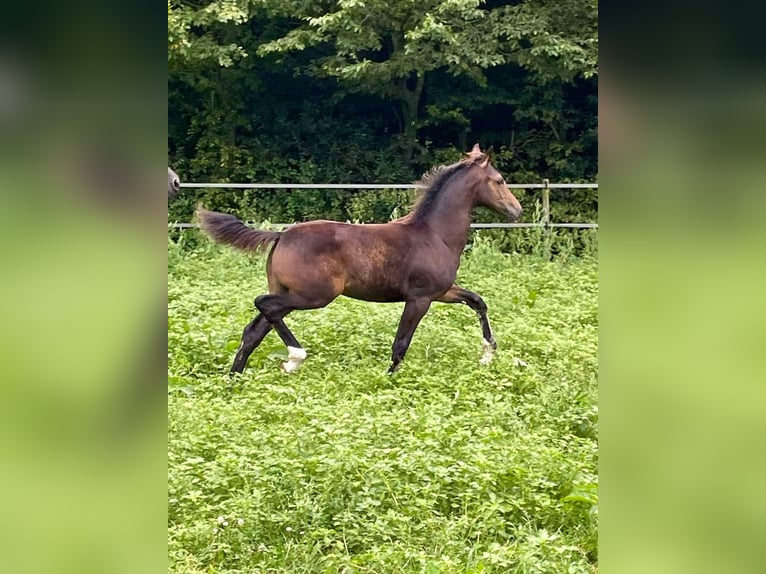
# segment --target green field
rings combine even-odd
[[[434,304],[419,327],[399,373],[385,374],[402,305],[365,303],[341,298],[325,309],[292,313],[286,321],[309,353],[299,372],[287,376],[278,369],[287,352],[273,331],[254,353],[244,374],[231,381],[226,375],[245,324],[253,317],[253,297],[266,291],[265,259],[211,246],[184,250],[169,244],[168,312],[169,554],[171,572],[324,573],[576,573],[597,571],[597,262],[591,258],[549,262],[530,255],[504,255],[480,242],[465,255],[457,282],[485,297],[499,348],[492,365],[480,366],[481,333],[477,316],[465,306]]]

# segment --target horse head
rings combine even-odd
[[[505,215],[512,222],[517,220],[521,214],[522,208],[519,202],[509,189],[503,177],[492,165],[488,154],[482,152],[477,142],[469,154],[467,160],[479,168],[482,179],[478,186],[478,190],[475,204],[485,206]]]
[[[180,180],[177,174],[168,166],[168,196],[175,196],[180,189]]]

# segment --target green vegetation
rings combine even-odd
[[[545,1],[541,0],[356,0],[309,2],[302,0],[170,0],[168,17],[169,121],[168,161],[185,181],[309,183],[407,183],[435,165],[454,162],[476,142],[492,150],[493,163],[510,183],[595,181],[597,177],[597,70],[598,40],[596,0]],[[386,221],[394,209],[409,201],[401,193],[294,190],[286,194],[265,190],[230,191],[186,190],[170,203],[171,221],[189,221],[196,202],[255,221],[291,222],[322,218],[341,220]],[[596,192],[584,190],[553,197],[553,219],[559,221],[596,221]],[[530,221],[534,211],[525,209],[524,221]]]
[[[309,353],[299,372],[285,376],[277,367],[287,353],[273,332],[255,352],[245,373],[231,381],[226,375],[244,325],[253,317],[252,298],[266,290],[264,257],[250,257],[206,243],[191,249],[178,242],[169,243],[168,328],[169,360],[169,570],[176,573],[485,573],[589,573],[597,570],[597,265],[593,258],[570,259],[504,254],[480,236],[466,255],[459,273],[459,283],[484,295],[500,350],[491,366],[479,366],[481,336],[477,316],[464,306],[434,304],[418,330],[401,369],[394,377],[384,374],[402,305],[365,303],[341,298],[325,309],[291,314],[286,320]]]

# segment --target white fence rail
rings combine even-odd
[[[550,189],[598,189],[598,183],[551,183],[545,178],[542,183],[520,184],[508,184],[509,189],[542,189],[542,221],[538,223],[472,223],[470,228],[564,228],[597,229],[598,223],[558,223],[550,221]],[[211,188],[234,189],[338,189],[361,190],[384,189],[419,189],[418,184],[285,184],[263,183],[181,183],[181,188]],[[196,228],[199,224],[191,223],[175,223],[170,226],[177,228]],[[287,227],[291,224],[272,224],[277,228]]]

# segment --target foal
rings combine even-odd
[[[269,293],[256,297],[254,304],[260,313],[246,326],[231,369],[232,373],[242,372],[250,355],[273,327],[287,346],[288,360],[281,365],[286,373],[294,371],[306,357],[306,352],[282,320],[290,311],[323,308],[340,295],[372,302],[406,302],[393,345],[389,374],[396,370],[404,357],[416,328],[433,301],[466,304],[478,313],[483,333],[483,364],[490,363],[496,346],[487,317],[487,306],[479,295],[454,284],[462,252],[465,245],[474,206],[484,205],[504,214],[512,221],[518,218],[523,208],[509,190],[503,178],[476,144],[466,158],[453,165],[435,168],[423,177],[424,193],[408,215],[385,224],[349,224],[330,221],[316,221],[297,224],[281,232],[256,230],[245,225],[234,216],[200,209],[196,212],[203,230],[216,241],[247,251],[263,250],[272,245],[267,262]]]

